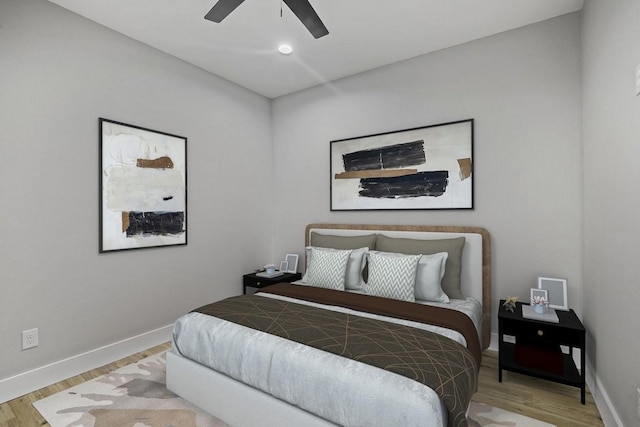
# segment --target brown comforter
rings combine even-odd
[[[387,370],[427,385],[439,395],[449,412],[449,426],[468,426],[465,414],[472,395],[476,389],[480,355],[472,355],[471,351],[455,341],[432,332],[397,324],[254,295],[242,295],[201,307],[193,311],[213,316]],[[325,289],[286,284],[280,284],[265,288],[263,292],[281,295],[395,317],[413,320],[436,319],[436,324],[445,326],[456,322],[451,310]],[[472,347],[480,348],[475,328],[466,315],[455,311],[471,323],[472,333],[462,331],[468,343],[474,343]]]

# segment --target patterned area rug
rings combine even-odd
[[[469,423],[469,427],[555,427],[554,425],[508,411],[481,403],[472,401],[468,413]]]
[[[117,370],[110,373],[38,401],[33,404],[52,427],[227,427],[222,421],[204,412],[167,390],[165,383],[165,353],[163,352]],[[469,412],[469,427],[553,427],[552,425],[484,404],[472,402]]]

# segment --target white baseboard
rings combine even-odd
[[[498,333],[492,333],[491,336],[490,344],[488,348],[488,350],[490,350],[498,352],[499,350],[499,344]]]
[[[108,364],[123,358],[171,340],[172,324],[83,353],[10,377],[0,380],[0,404],[42,388],[80,374]]]
[[[588,359],[587,361],[587,383],[603,421],[605,427],[624,427],[624,425],[613,405],[597,374],[594,375],[594,370],[592,365]]]

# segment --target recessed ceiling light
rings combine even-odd
[[[278,48],[278,50],[281,54],[288,55],[292,53],[293,52],[293,48],[289,45],[287,44],[281,44]]]

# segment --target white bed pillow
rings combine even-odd
[[[311,248],[311,257],[306,276],[307,278],[306,283],[312,286],[340,290],[345,290],[346,269],[349,258],[353,250],[330,250],[315,248]]]
[[[369,295],[377,296],[405,301],[415,302],[415,285],[417,268],[421,255],[406,255],[394,254],[391,256],[380,252],[370,251],[367,255],[369,266],[369,275],[366,290]]]
[[[415,291],[415,296],[416,300],[447,303],[451,302],[448,296],[442,289],[441,283],[444,276],[446,263],[448,256],[447,251],[430,255],[422,255],[418,264]]]
[[[369,250],[368,246],[356,249],[353,249],[347,263],[346,271],[345,286],[344,286],[346,290],[363,290],[365,285],[363,278],[362,273],[366,264],[366,254]],[[302,283],[308,283],[308,267],[312,258],[312,248],[324,251],[341,251],[337,249],[308,246],[305,249],[306,254],[307,268],[302,279]]]
[[[441,289],[441,282],[445,272],[446,261],[448,256],[447,251],[429,255],[421,255],[418,263],[415,284],[415,300],[446,303],[450,302],[449,298],[445,292]],[[370,251],[390,258],[405,257],[409,255],[405,254],[376,251]]]

